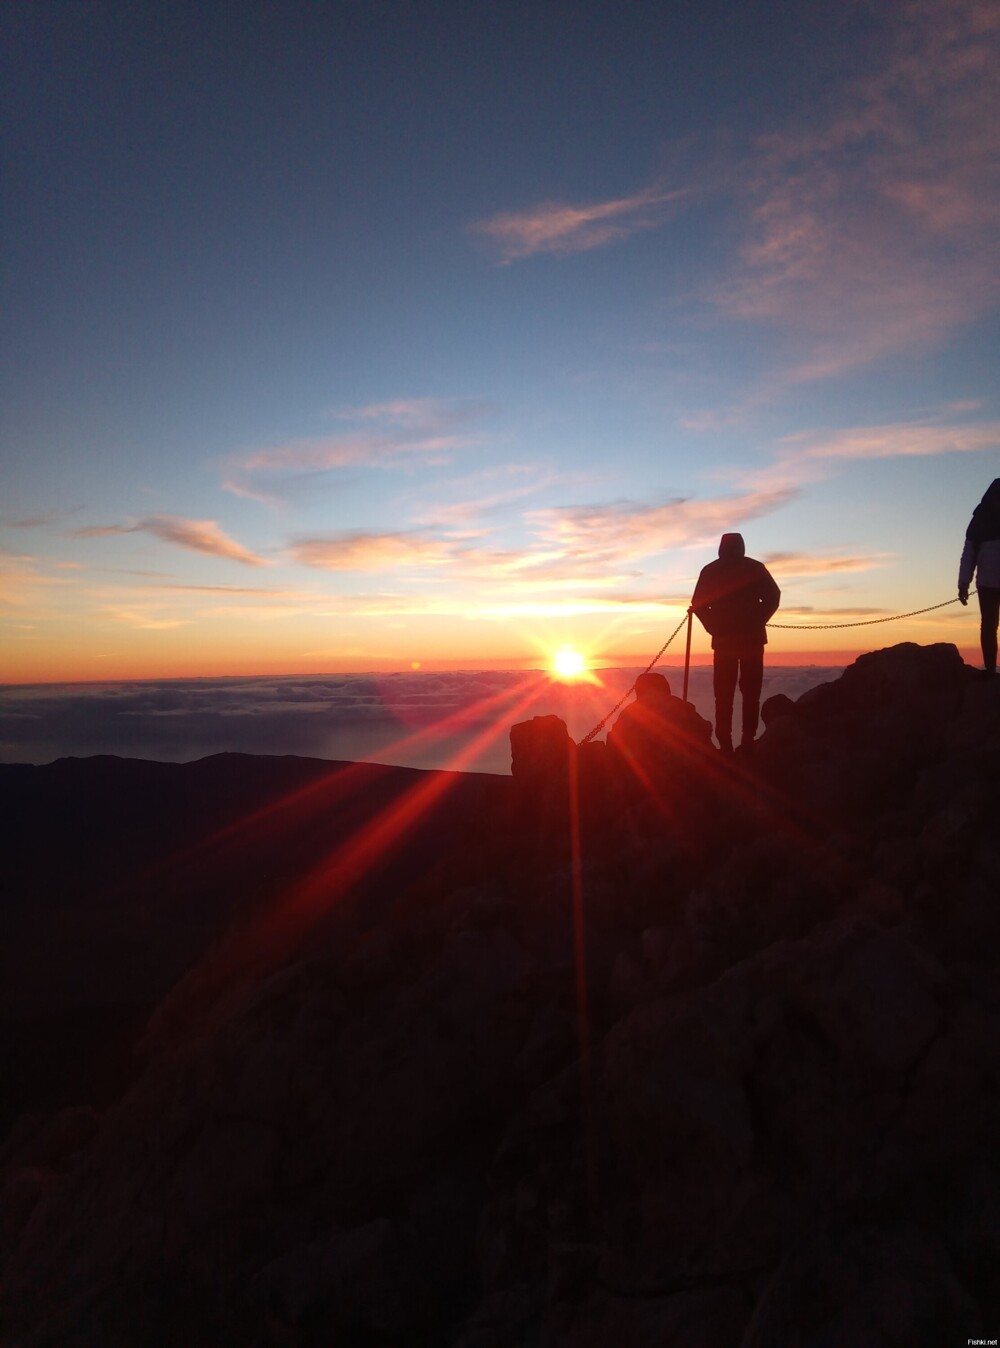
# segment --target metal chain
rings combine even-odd
[[[797,631],[806,630],[827,630],[849,628],[881,624],[919,615],[949,606],[960,601],[958,597],[948,601],[922,609],[880,618],[848,623],[816,624],[815,625],[799,624],[791,625],[768,623],[767,627],[772,629]]]
[[[776,630],[803,631],[840,629],[882,624],[935,611],[961,601],[956,597],[950,600],[925,608],[881,618],[849,623],[815,624],[813,625],[801,624],[792,625],[768,623],[767,627]],[[634,683],[609,712],[579,743],[583,745],[591,741],[624,704],[635,689]],[[687,619],[686,615],[643,672],[650,672],[670,645]]]
[[[578,743],[582,745],[591,741],[623,705],[634,691],[635,683],[634,682],[618,702],[596,726]],[[687,612],[679,624],[642,673],[650,672],[670,645],[687,621]]]

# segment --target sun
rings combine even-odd
[[[581,677],[587,672],[587,663],[583,655],[576,648],[569,646],[562,646],[552,656],[552,669],[555,676],[563,681],[571,681]]]

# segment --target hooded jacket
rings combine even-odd
[[[958,586],[960,591],[967,591],[975,574],[979,587],[1000,588],[1000,477],[992,482],[974,512],[966,533],[966,539],[960,563]]]
[[[727,533],[720,540],[718,560],[705,565],[699,576],[692,600],[693,611],[711,636],[713,650],[734,653],[763,646],[767,643],[766,625],[780,604],[780,590],[765,566],[760,562],[746,556],[744,540],[739,533]]]

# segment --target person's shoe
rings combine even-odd
[[[755,741],[753,738],[744,738],[741,742],[736,752],[740,757],[748,759],[754,757]]]
[[[731,736],[725,735],[720,735],[717,731],[717,738],[719,742],[719,747],[723,755],[729,757],[733,756],[734,752],[733,742]]]

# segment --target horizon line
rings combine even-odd
[[[53,677],[30,680],[0,680],[0,689],[51,687],[82,687],[121,683],[152,683],[268,679],[362,677],[375,675],[455,673],[536,673],[550,677],[552,670],[523,657],[512,661],[492,659],[476,663],[456,660],[438,660],[402,662],[347,668],[281,671],[256,670],[251,672],[224,671],[217,673],[114,675],[81,678]],[[779,651],[765,660],[765,669],[822,668],[845,668],[872,650]],[[648,668],[648,656],[623,653],[607,655],[589,665],[591,672]],[[710,670],[713,663],[711,653],[700,653],[690,661],[690,669]],[[685,663],[682,656],[658,661],[655,667],[682,669]],[[954,644],[966,663],[976,664],[975,648]]]

